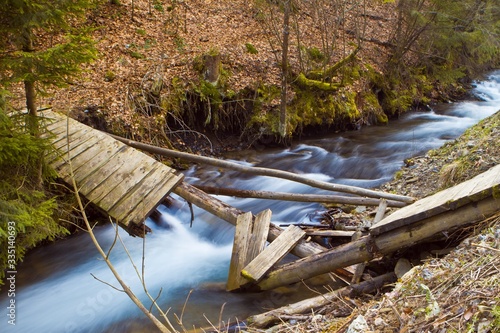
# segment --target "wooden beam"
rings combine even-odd
[[[311,194],[303,194],[279,192],[247,190],[224,188],[209,186],[202,186],[196,185],[194,186],[207,193],[217,195],[231,196],[235,197],[252,198],[286,201],[303,202],[331,203],[370,206],[378,206],[380,203],[380,199],[372,198],[366,198],[354,196],[323,195]],[[407,205],[406,203],[400,201],[388,200],[387,204],[392,207],[403,207]]]
[[[309,236],[331,237],[351,237],[354,235],[355,231],[332,230],[321,230],[309,229],[305,229],[306,234]]]
[[[270,209],[265,209],[267,210],[262,211],[256,215],[254,220],[248,249],[247,254],[245,266],[249,263],[255,258],[264,250],[267,240],[271,223],[271,219],[272,213]]]
[[[252,212],[248,212],[239,215],[237,219],[234,239],[231,259],[226,287],[226,291],[233,291],[238,289],[247,282],[240,274],[241,271],[246,264],[246,258],[249,240],[252,229]]]
[[[189,184],[183,182],[174,188],[172,191],[189,202],[226,221],[234,225],[236,225],[237,216],[244,212],[227,204],[218,199],[213,197]],[[326,250],[326,248],[314,242],[306,242],[302,239],[291,252],[299,257],[306,257],[313,254],[322,252]],[[278,237],[283,230],[271,223],[268,236],[268,241],[271,242]]]
[[[370,233],[374,235],[380,234],[433,216],[448,211],[455,210],[462,206],[471,202],[475,202],[493,195],[495,191],[499,191],[500,187],[500,164],[469,180],[459,184],[451,188],[444,190],[420,200],[411,205],[397,211],[370,228]]]
[[[302,229],[293,225],[291,225],[281,234],[241,271],[241,275],[250,281],[255,282],[253,283],[260,281],[264,275],[294,247],[300,239],[304,237],[305,233]]]
[[[500,211],[500,200],[490,197],[481,201],[468,204],[455,211],[450,211],[424,219],[417,223],[393,230],[383,234],[365,236],[358,240],[329,250],[323,253],[313,255],[282,266],[270,272],[256,287],[260,290],[268,290],[293,283],[332,271],[336,269],[371,260],[376,257],[416,244],[445,231],[450,232],[484,219]]]
[[[381,288],[387,283],[395,282],[397,278],[395,274],[391,272],[360,283],[356,285],[348,286],[331,292],[307,299],[257,315],[252,316],[247,319],[248,324],[256,328],[264,328],[279,322],[281,317],[287,315],[301,314],[306,312],[311,313],[315,310],[336,301],[341,297],[349,296],[353,297],[356,295],[364,294],[375,291]]]

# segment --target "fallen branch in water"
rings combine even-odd
[[[181,152],[176,151],[142,143],[107,133],[105,133],[129,146],[151,153],[184,160],[233,170],[250,174],[280,178],[308,185],[312,187],[320,188],[325,190],[349,193],[361,196],[376,198],[384,198],[388,200],[392,200],[410,203],[414,202],[414,198],[378,191],[352,186],[325,182],[312,179],[290,172],[274,169],[258,167],[250,167],[228,161]]]
[[[197,188],[209,194],[229,196],[237,197],[276,200],[303,202],[328,203],[344,204],[370,206],[378,206],[380,203],[380,199],[372,198],[366,198],[330,195],[302,194],[266,191],[246,190],[235,189],[194,185]],[[388,200],[387,205],[391,207],[403,207],[407,204],[401,201]]]

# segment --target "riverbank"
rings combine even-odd
[[[362,126],[387,123],[389,119],[413,109],[427,109],[433,102],[452,100],[462,96],[475,76],[490,69],[499,60],[489,56],[499,46],[485,37],[458,43],[464,47],[477,44],[494,50],[483,55],[470,51],[467,59],[461,59],[462,54],[449,54],[455,47],[438,48],[438,41],[462,40],[461,30],[438,26],[444,22],[427,16],[430,8],[420,14],[426,26],[408,26],[402,35],[399,31],[419,8],[408,8],[391,1],[347,5],[343,3],[323,1],[295,3],[291,16],[288,68],[283,69],[281,34],[283,22],[283,7],[279,2],[238,0],[229,2],[199,0],[164,3],[138,0],[131,3],[109,2],[88,13],[86,25],[92,28],[100,56],[94,63],[88,65],[80,80],[42,100],[40,104],[46,104],[96,128],[143,142],[213,155],[228,150],[270,144],[286,144],[288,139],[342,130],[358,129]],[[470,29],[481,35],[490,6],[478,12],[478,22],[470,22]],[[283,100],[286,105],[286,141],[279,134]],[[453,18],[463,14],[469,17],[470,8],[443,8],[439,11],[453,10]],[[287,79],[287,95],[281,95],[283,70]],[[18,104],[23,105],[23,94],[19,94]],[[437,54],[427,54],[430,48]],[[443,59],[455,59],[448,64]]]
[[[462,240],[458,246],[426,252],[431,255],[420,264],[412,263],[413,268],[402,277],[395,286],[380,291],[374,296],[367,295],[354,299],[342,299],[318,311],[314,315],[298,316],[266,331],[269,332],[346,332],[349,326],[356,326],[360,329],[349,332],[444,332],[500,332],[500,285],[498,281],[500,277],[500,212],[494,216],[472,226],[458,235],[450,235],[450,239]],[[384,190],[421,198],[471,178],[500,163],[500,111],[467,130],[463,135],[440,148],[406,161],[404,166],[396,175],[394,180],[380,187]]]

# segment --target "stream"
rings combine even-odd
[[[313,292],[294,287],[256,294],[237,294],[224,292],[232,247],[233,226],[195,207],[195,221],[190,228],[190,207],[179,197],[175,205],[169,208],[160,205],[161,219],[156,223],[149,219],[147,223],[153,230],[144,243],[142,239],[130,237],[122,230],[118,231],[140,273],[143,247],[145,248],[145,281],[151,294],[166,309],[170,308],[169,317],[175,323],[174,313],[180,318],[187,329],[210,326],[210,322],[242,320],[251,314],[296,301]],[[318,138],[304,140],[287,148],[243,151],[227,154],[226,159],[248,165],[292,171],[319,180],[366,187],[375,187],[390,180],[406,158],[423,154],[457,137],[471,126],[500,109],[500,71],[495,71],[474,86],[473,93],[481,99],[436,105],[431,111],[409,113],[385,126],[365,127],[358,131],[332,134]],[[102,282],[118,286],[104,262],[98,259],[98,254],[87,234],[81,233],[31,251],[17,268],[15,297],[16,311],[16,326],[7,324],[9,299],[5,285],[0,292],[1,332],[46,333],[73,332],[149,332],[153,330],[152,325],[124,294]],[[194,167],[185,172],[186,181],[192,184],[297,193],[327,193],[298,183],[266,177],[249,176],[210,167]],[[257,213],[267,208],[273,210],[273,223],[314,223],[314,216],[323,208],[317,204],[234,198],[219,196],[220,199],[240,209]],[[122,246],[118,242],[111,253],[111,260],[123,278],[142,300],[146,299],[135,270]],[[111,246],[115,235],[113,226],[96,227],[96,235],[105,251]]]

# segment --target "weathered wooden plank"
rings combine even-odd
[[[85,179],[93,173],[93,171],[99,169],[100,165],[124,148],[119,142],[109,142],[108,140],[104,140],[99,136],[94,136],[95,142],[89,142],[83,145],[76,147],[69,152],[72,159],[72,164],[74,176],[77,184],[81,184]],[[63,177],[69,177],[70,174],[69,165],[59,168],[59,174]]]
[[[271,219],[272,213],[270,209],[266,209],[256,215],[253,224],[247,252],[246,259],[243,266],[245,266],[249,263],[263,251],[265,247],[267,240],[271,223]]]
[[[475,202],[492,195],[495,188],[497,192],[500,185],[500,164],[489,170],[465,182],[448,189],[422,199],[406,207],[400,209],[370,228],[370,233],[374,235],[378,235],[386,232],[421,220],[447,211],[456,209],[471,202]]]
[[[55,150],[47,155],[45,159],[47,163],[51,164],[54,169],[56,169],[67,162],[67,150],[68,148],[64,146],[58,149],[56,147]],[[70,156],[72,156],[70,152],[82,146],[85,148],[98,142],[97,138],[89,136],[87,140],[73,141],[69,142]]]
[[[83,164],[87,162],[94,156],[98,153],[99,149],[98,145],[100,142],[99,138],[93,137],[89,137],[91,138],[85,141],[82,140],[77,142],[73,141],[69,146],[69,157],[71,160],[71,165],[74,171],[78,168]],[[61,149],[60,151],[61,153],[60,160],[56,160],[52,161],[51,165],[59,174],[63,178],[70,174],[69,169],[68,152]],[[87,154],[82,154],[83,152],[87,152]]]
[[[161,186],[168,182],[173,175],[173,170],[159,163],[148,174],[143,180],[134,187],[123,197],[118,201],[113,206],[109,208],[108,213],[119,221],[122,221],[134,211],[139,204],[145,206],[149,202],[145,200],[149,192],[161,191]]]
[[[127,162],[127,156],[126,152],[133,148],[125,147],[120,148],[119,153],[111,157],[104,156],[103,161],[99,168],[95,170],[89,175],[85,181],[80,184],[78,184],[80,193],[84,194],[88,199],[92,201],[94,199],[94,195],[91,193],[96,189],[98,185],[105,181],[110,175]]]
[[[106,195],[100,200],[95,202],[102,208],[107,211],[112,207],[126,194],[130,191],[148,175],[155,165],[156,161],[153,159],[147,159],[138,167],[137,165],[133,165],[133,170],[129,173],[124,173],[124,170],[120,170],[121,176],[117,178],[116,185],[113,189],[114,195]],[[162,190],[156,188],[153,190]]]
[[[150,215],[161,202],[169,195],[173,188],[183,181],[184,175],[180,174],[178,175],[172,172],[172,169],[166,170],[164,165],[162,169],[168,171],[168,177],[163,178],[161,182],[158,182],[158,186],[150,185],[149,187],[149,191],[128,216],[122,220],[128,223],[142,224],[146,217]]]
[[[240,274],[246,260],[248,245],[252,227],[252,212],[248,212],[239,215],[237,218],[231,258],[226,288],[227,291],[233,291],[239,289],[246,281]]]
[[[300,239],[304,237],[305,233],[302,229],[294,225],[291,225],[267,247],[241,271],[242,276],[253,282],[257,282],[261,280],[265,274],[295,246]]]
[[[114,203],[118,201],[127,191],[114,191],[117,187],[118,184],[122,183],[125,179],[133,176],[134,169],[136,169],[138,164],[149,163],[152,161],[145,160],[142,154],[132,149],[128,149],[125,153],[125,151],[121,152],[126,155],[124,159],[124,163],[113,169],[115,170],[104,176],[102,176],[102,180],[98,185],[94,187],[89,195],[91,195],[94,203],[99,205],[99,203],[106,195]],[[101,168],[109,168],[109,163],[108,163]]]
[[[89,134],[96,130],[94,130],[87,126],[83,127],[79,125],[77,128],[70,132],[66,136],[66,132],[60,135],[56,136],[52,141],[53,146],[57,149],[63,149],[67,146],[68,138],[70,142],[77,141],[75,142],[81,141],[85,141],[89,139]]]

